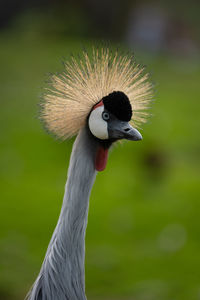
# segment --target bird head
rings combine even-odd
[[[93,106],[88,118],[88,127],[93,136],[99,141],[99,146],[96,154],[95,165],[96,170],[101,171],[105,169],[107,163],[108,153],[108,149],[111,145],[114,142],[121,139],[125,139],[135,141],[141,140],[142,136],[138,130],[132,127],[129,123],[132,117],[132,107],[128,98],[123,92],[119,91],[114,91],[107,96],[103,97],[103,99]]]
[[[114,91],[107,96],[103,97],[104,98],[93,107],[88,119],[88,125],[90,130],[93,135],[101,141],[107,141],[113,142],[120,139],[125,139],[135,141],[141,140],[142,136],[138,130],[132,127],[129,123],[132,117],[132,108],[129,100],[127,96],[122,92],[118,91]]]
[[[113,142],[122,139],[137,141],[143,139],[136,127],[145,121],[148,115],[147,111],[153,95],[152,90],[152,85],[149,81],[149,74],[144,72],[144,68],[137,64],[132,56],[128,55],[121,55],[117,52],[112,52],[108,49],[101,49],[94,49],[91,56],[84,52],[82,58],[78,60],[72,57],[70,61],[64,63],[65,68],[63,72],[58,75],[51,75],[50,86],[46,88],[41,106],[41,118],[49,132],[53,133],[57,137],[64,140],[77,134],[81,128],[86,127],[93,138],[97,140],[99,146],[97,150],[95,165],[96,170],[101,171],[105,168],[108,154],[108,149]]]

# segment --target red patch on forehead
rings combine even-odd
[[[96,109],[96,108],[104,105],[102,100],[99,102],[95,105],[94,104],[93,110]]]

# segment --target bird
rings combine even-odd
[[[47,131],[57,138],[63,140],[76,136],[70,159],[62,206],[59,218],[47,249],[45,257],[38,275],[25,299],[32,300],[86,300],[85,285],[85,236],[87,224],[90,193],[98,172],[103,171],[106,167],[110,147],[119,141],[125,139],[132,141],[141,141],[142,136],[138,129],[147,119],[153,95],[153,89],[149,74],[144,67],[136,63],[134,55],[121,53],[118,49],[114,51],[106,47],[98,48],[94,47],[89,54],[85,49],[78,58],[73,56],[68,60],[64,62],[64,70],[59,74],[52,74],[42,99],[40,116]]]

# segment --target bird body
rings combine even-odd
[[[68,66],[67,72],[59,77],[53,76],[52,88],[45,96],[45,100],[42,106],[42,117],[47,128],[59,137],[64,139],[79,132],[73,147],[68,171],[68,175],[62,207],[58,222],[51,239],[39,274],[32,288],[27,297],[28,300],[86,300],[85,291],[85,235],[88,217],[89,197],[97,172],[105,169],[110,146],[119,139],[138,140],[142,138],[141,134],[129,124],[134,114],[137,121],[142,121],[145,114],[140,111],[146,108],[151,98],[151,86],[147,81],[147,75],[141,77],[141,71],[138,66],[134,69],[127,58],[109,57],[109,52],[104,50],[100,58],[98,53],[94,54],[92,63],[85,54],[85,63],[80,62],[80,67],[73,59],[73,64]],[[129,92],[129,96],[135,95],[135,99],[130,100],[125,92]],[[138,100],[134,107],[131,103]],[[118,90],[120,86],[125,89]],[[89,99],[84,99],[87,95]]]

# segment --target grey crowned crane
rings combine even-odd
[[[41,108],[41,117],[47,129],[57,137],[64,140],[77,134],[73,147],[68,171],[68,175],[61,212],[55,229],[51,239],[39,274],[27,297],[28,300],[86,300],[85,289],[85,236],[88,214],[89,197],[97,172],[105,169],[109,150],[112,144],[119,140],[124,139],[135,141],[143,139],[136,127],[145,121],[148,108],[152,98],[152,85],[149,81],[149,76],[144,69],[135,63],[133,58],[127,55],[120,55],[117,51],[113,53],[106,48],[98,50],[93,49],[91,57],[85,52],[80,60],[73,58],[64,65],[64,70],[61,74],[52,76],[50,84],[45,93]]]

